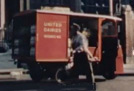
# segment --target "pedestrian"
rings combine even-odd
[[[72,47],[74,55],[73,60],[74,65],[72,69],[75,71],[73,73],[76,75],[78,75],[82,73],[82,74],[86,74],[87,78],[88,81],[93,83],[95,82],[94,79],[92,64],[91,62],[94,62],[98,60],[98,58],[97,57],[93,57],[92,53],[90,52],[88,44],[89,44],[88,38],[90,35],[90,30],[86,28],[82,29],[80,27],[78,24],[75,23],[73,24],[74,30],[71,31],[76,31],[74,34],[73,38],[72,36]]]
[[[88,40],[89,35],[90,37],[89,29],[81,29],[81,28],[78,24],[74,23],[73,24],[71,27],[71,33],[73,34],[70,34],[71,45],[72,49],[70,57],[70,61],[65,67],[65,72],[66,70],[67,74],[72,75],[69,77],[78,77],[80,73],[81,74],[85,74],[87,76],[87,80],[91,83],[95,83],[93,71],[92,64],[92,62],[98,61],[98,58],[97,57],[93,57],[92,53],[89,51],[88,46],[89,41]],[[61,80],[58,81],[61,82]]]

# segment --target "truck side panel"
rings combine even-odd
[[[36,60],[39,62],[63,62],[67,61],[68,57],[68,53],[67,55],[68,49],[67,51],[68,47],[68,27],[69,29],[68,24],[68,16],[66,15],[46,14],[48,13],[37,13],[37,22],[36,27],[37,25],[36,32]]]

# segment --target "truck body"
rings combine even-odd
[[[69,51],[69,44],[68,40],[71,34],[70,28],[72,23],[77,23],[86,27],[90,29],[91,35],[89,39],[90,43],[89,44],[89,50],[92,52],[93,56],[97,56],[99,58],[100,62],[98,63],[94,63],[95,73],[100,74],[109,79],[113,75],[118,74],[122,74],[123,72],[123,61],[122,50],[118,42],[118,22],[122,20],[121,19],[116,17],[110,16],[91,14],[78,13],[70,12],[59,12],[55,11],[39,10],[32,10],[28,11],[22,12],[16,15],[13,20],[13,26],[12,57],[13,59],[17,60],[19,65],[21,65],[21,63],[26,63],[28,66],[30,74],[33,80],[37,81],[42,79],[44,77],[44,73],[48,75],[53,77],[58,69],[65,66],[69,61],[70,56]],[[109,76],[104,74],[109,73]]]

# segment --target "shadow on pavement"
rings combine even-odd
[[[94,80],[97,82],[103,82],[107,80],[105,79],[100,79],[98,78]]]
[[[65,85],[59,84],[58,83],[54,81],[48,82],[40,82],[36,83],[31,81],[0,81],[0,91],[96,91],[91,89],[93,89],[93,86],[91,84],[84,82],[77,83]]]
[[[126,74],[121,74],[117,76],[134,76],[134,73],[124,73]]]

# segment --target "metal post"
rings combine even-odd
[[[20,0],[20,12],[24,10],[24,0]]]
[[[26,0],[26,9],[29,10],[30,10],[30,0]]]
[[[109,8],[110,6],[109,11],[111,16],[113,16],[113,0],[109,0]]]
[[[4,34],[5,20],[5,0],[0,0],[0,40],[1,42],[4,38]]]

